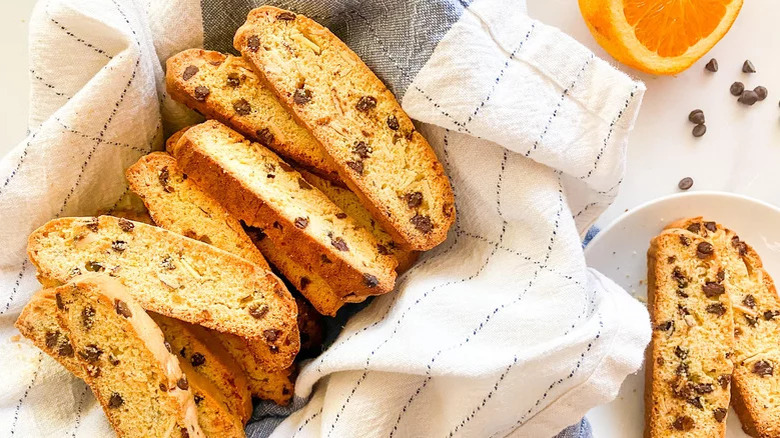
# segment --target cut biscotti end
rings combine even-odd
[[[228,411],[239,418],[244,425],[252,415],[252,397],[247,388],[247,378],[243,370],[233,357],[209,331],[201,327],[155,313],[150,313],[151,317],[160,328],[173,353],[177,356],[180,362],[188,364],[192,370],[206,379],[224,395]]]
[[[196,371],[193,366],[185,361],[181,361],[180,366],[187,377],[188,384],[193,397],[197,413],[198,423],[206,437],[242,438],[246,436],[244,429],[244,422],[229,408],[230,400],[214,383]]]
[[[430,146],[415,128],[390,91],[362,61],[340,40],[326,28],[299,14],[269,6],[264,6],[250,11],[245,23],[238,30],[234,39],[234,45],[284,104],[319,142],[336,167],[342,180],[356,193],[395,240],[408,249],[427,250],[444,241],[455,218],[454,196],[443,167]]]
[[[668,230],[653,239],[648,254],[648,305],[651,311],[653,331],[646,367],[645,407],[646,411],[646,437],[690,436],[695,437],[723,436],[730,396],[729,384],[733,370],[732,353],[734,344],[732,310],[719,258],[711,244],[694,234],[684,230]]]
[[[273,92],[263,85],[250,65],[240,57],[199,49],[189,49],[168,58],[166,76],[167,90],[174,99],[210,118],[216,119],[276,152],[280,155],[327,178],[338,179],[338,174],[318,143],[304,127],[300,126],[277,99]]]
[[[126,174],[130,189],[142,199],[155,223],[159,226],[168,230],[209,244],[243,258],[266,269],[270,269],[268,263],[243,230],[238,220],[233,217],[217,202],[199,188],[180,170],[175,158],[164,152],[154,152],[141,158],[126,170]]]
[[[173,133],[166,141],[165,146],[166,144],[166,150],[170,150],[179,140],[182,136],[191,126],[190,124],[190,126],[186,126]]]
[[[353,295],[357,296],[378,295],[391,291],[394,285],[396,260],[378,251],[376,238],[350,218],[321,192],[313,187],[296,171],[268,149],[257,143],[252,143],[235,131],[217,121],[209,120],[188,130],[172,150],[181,168],[204,190],[220,202],[230,213],[250,226],[259,228],[279,247],[298,262],[316,272],[343,296]]]
[[[207,244],[152,226],[108,216],[96,218],[61,218],[50,221],[31,234],[28,245],[28,256],[38,270],[38,276],[44,284],[62,284],[88,272],[98,272],[120,279],[138,302],[148,310],[218,330],[256,339],[279,352],[274,357],[276,368],[284,368],[291,364],[299,347],[296,319],[297,310],[294,300],[275,275],[243,259]],[[272,329],[276,337],[263,336]]]
[[[192,394],[189,390],[187,376],[181,371],[177,358],[167,350],[162,334],[156,325],[120,282],[107,276],[92,274],[55,289],[55,303],[59,324],[69,332],[76,358],[83,370],[85,379],[102,405],[109,420],[119,436],[169,436],[174,433],[191,437],[204,436],[197,422],[196,410]]]

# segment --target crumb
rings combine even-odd
[[[12,336],[11,336],[10,340],[12,341],[10,342],[15,342],[15,343],[20,341],[21,339],[21,338],[20,334],[16,334]]]

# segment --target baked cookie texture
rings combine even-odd
[[[780,437],[780,301],[772,279],[763,267],[761,259],[754,249],[740,238],[735,232],[715,222],[699,218],[685,219],[669,226],[678,229],[683,229],[696,234],[713,245],[720,256],[725,275],[726,288],[734,310],[734,358],[735,368],[732,380],[732,403],[740,419],[744,431],[751,436],[761,438]]]
[[[171,317],[253,339],[253,343],[274,350],[270,363],[279,369],[289,366],[297,353],[300,344],[296,321],[297,309],[294,300],[275,275],[250,262],[207,244],[153,226],[107,216],[95,218],[63,218],[50,221],[30,235],[27,254],[38,271],[39,280],[46,286],[60,285],[89,272],[100,272],[120,279],[136,300],[146,309]]]
[[[455,218],[454,197],[449,181],[442,166],[431,147],[415,128],[390,91],[362,61],[341,41],[327,29],[307,17],[270,6],[264,6],[250,11],[245,23],[238,29],[234,39],[234,46],[281,101],[320,144],[344,181],[396,241],[408,250],[428,250],[444,241]]]
[[[327,178],[338,180],[338,174],[319,144],[305,128],[299,125],[290,113],[284,108],[270,89],[263,84],[251,67],[243,58],[200,49],[190,49],[179,53],[168,59],[166,63],[166,85],[171,97],[210,119],[216,119],[255,141],[273,150],[281,156]]]
[[[724,437],[726,428],[725,421],[729,406],[731,377],[733,370],[734,327],[732,306],[727,291],[730,286],[726,281],[720,257],[711,244],[701,237],[686,230],[665,230],[653,239],[648,254],[648,306],[651,312],[653,332],[646,362],[645,409],[645,436],[649,438],[670,437]]]

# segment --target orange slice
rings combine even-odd
[[[580,10],[591,32],[599,44],[617,60],[631,67],[652,74],[674,74],[685,70],[710,50],[729,30],[741,9],[743,0],[579,0]]]

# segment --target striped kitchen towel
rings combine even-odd
[[[436,150],[453,183],[459,215],[446,243],[422,256],[417,265],[399,278],[396,292],[377,298],[343,323],[345,327],[325,352],[302,365],[296,383],[294,412],[260,404],[247,430],[250,436],[395,437],[549,437],[576,423],[563,436],[590,436],[589,427],[579,421],[590,408],[613,399],[626,375],[638,369],[651,332],[646,309],[611,281],[585,265],[580,238],[616,196],[624,169],[626,146],[645,88],[559,31],[529,18],[520,0],[279,0],[269,2],[307,15],[332,29],[386,82]],[[28,137],[0,162],[0,245],[0,366],[4,390],[0,402],[0,435],[95,437],[111,432],[88,388],[24,340],[19,340],[12,323],[39,283],[25,253],[26,235],[53,217],[96,214],[127,202],[124,170],[142,155],[161,148],[166,133],[199,118],[166,95],[163,78],[164,59],[190,46],[231,51],[232,35],[258,0],[41,0],[30,21],[31,111]]]

